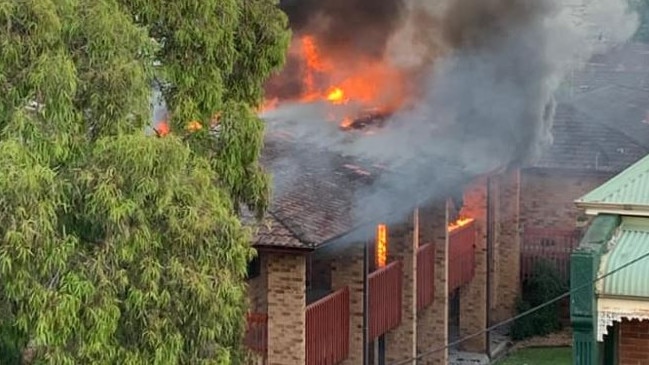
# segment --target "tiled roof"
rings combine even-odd
[[[642,90],[624,86],[611,85],[583,94],[573,100],[575,108],[589,118],[590,121],[597,122],[607,126],[612,129],[624,134],[631,140],[638,144],[649,148],[649,91]]]
[[[604,54],[600,54],[593,56],[589,62],[581,69],[571,74],[567,78],[566,83],[569,88],[571,93],[576,94],[593,91],[599,88],[611,85],[618,85],[641,89],[649,90],[649,44],[639,43],[627,43],[616,47]]]
[[[259,247],[273,247],[296,248],[303,248],[304,244],[299,240],[293,232],[292,232],[277,219],[272,214],[268,214],[261,222],[257,222],[251,215],[246,212],[243,218],[244,223],[253,226],[255,235],[253,239],[254,244]]]
[[[274,176],[276,188],[269,212],[298,238],[306,246],[313,247],[348,231],[353,228],[351,213],[355,188],[372,183],[372,174],[377,171],[361,168],[352,160],[330,152],[310,150],[296,147],[289,141],[278,141],[270,139],[267,143],[262,162]],[[291,158],[291,156],[300,156],[300,158]]]
[[[558,104],[553,127],[553,144],[542,153],[540,160],[535,163],[533,167],[575,170],[584,170],[608,172],[619,172],[643,157],[647,153],[647,149],[639,145],[624,134],[602,123],[595,121],[590,117],[578,111],[574,106],[566,104]]]
[[[559,102],[553,128],[554,143],[545,150],[535,167],[612,172],[619,172],[643,157],[649,150],[649,44],[630,43],[615,48],[606,54],[594,56],[584,69],[568,77],[568,84],[572,84],[572,91],[559,96]]]
[[[262,162],[273,176],[276,187],[269,211],[271,221],[270,228],[261,226],[254,245],[265,246],[298,247],[312,249],[351,232],[360,226],[370,222],[391,219],[383,215],[387,212],[373,211],[361,219],[354,216],[354,205],[364,193],[386,188],[377,183],[379,177],[385,178],[397,173],[370,161],[362,161],[325,150],[294,145],[290,140],[280,138],[276,135],[268,135]],[[445,173],[435,180],[428,180],[421,184],[441,193],[449,193],[451,186],[456,187],[467,180],[460,167],[450,167],[440,160],[435,160],[433,164]],[[395,192],[394,196],[400,198],[406,196],[415,198],[416,192]],[[408,165],[408,171],[412,171],[412,167]],[[427,168],[431,168],[429,160]]]
[[[620,206],[641,207],[643,211],[649,211],[649,155],[648,155],[605,183],[576,201],[579,205],[603,205]],[[639,208],[633,209],[638,210]]]

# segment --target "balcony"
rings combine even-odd
[[[461,287],[471,282],[475,274],[475,247],[476,233],[475,221],[472,220],[467,223],[449,230],[448,275],[448,291],[452,292]]]
[[[396,327],[401,323],[402,309],[402,281],[403,277],[402,272],[402,261],[395,261],[375,271],[368,276],[369,296],[369,340],[371,341],[386,333],[390,330]]]
[[[429,243],[418,248],[417,253],[417,310],[419,311],[429,306],[433,302],[434,296],[435,257],[435,244]]]

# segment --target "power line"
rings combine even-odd
[[[580,286],[570,290],[548,301],[526,311],[508,319],[498,323],[478,332],[472,334],[450,343],[442,347],[436,348],[422,353],[414,357],[390,364],[391,365],[401,365],[410,364],[423,357],[434,353],[442,351],[448,348],[459,344],[485,333],[515,321],[550,305],[553,304],[577,291],[584,289],[611,275],[648,257],[649,257],[649,252],[648,252],[630,261],[608,273],[596,278],[593,280]]]

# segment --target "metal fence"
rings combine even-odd
[[[528,228],[524,230],[522,237],[520,257],[520,269],[521,281],[523,282],[532,276],[535,265],[540,261],[545,261],[549,263],[556,269],[559,276],[567,282],[570,276],[570,256],[573,250],[578,246],[581,235],[581,231],[577,229],[559,229],[537,228]]]

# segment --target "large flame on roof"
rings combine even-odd
[[[348,126],[354,121],[369,114],[384,116],[393,113],[404,105],[406,98],[406,76],[402,70],[382,59],[371,59],[360,54],[343,57],[335,52],[329,53],[320,47],[316,38],[310,35],[304,35],[295,38],[292,43],[290,54],[297,56],[300,65],[299,94],[288,98],[302,103],[323,102],[339,107],[343,112],[343,116],[337,115],[337,120],[343,127]],[[277,84],[288,83],[295,71],[287,68],[271,81]],[[270,92],[261,110],[274,109],[278,104],[278,96]]]

